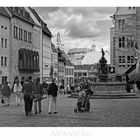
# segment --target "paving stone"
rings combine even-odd
[[[57,101],[57,108],[58,114],[53,114],[49,115],[47,111],[48,111],[48,99],[43,100],[42,103],[42,113],[37,115],[33,114],[32,116],[28,117],[25,116],[24,109],[24,104],[23,100],[21,106],[16,106],[15,103],[15,95],[12,95],[11,99],[11,103],[9,107],[4,107],[1,103],[0,108],[0,127],[105,127],[110,127],[110,126],[114,127],[139,126],[140,126],[140,98],[126,99],[95,99],[91,100],[91,110],[90,112],[78,113],[74,113],[74,111],[73,110],[76,104],[76,99],[66,97],[68,96],[66,95],[59,95]]]

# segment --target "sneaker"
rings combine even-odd
[[[48,112],[48,114],[52,114],[52,112]]]
[[[35,112],[35,114],[38,114],[38,112]]]
[[[39,111],[39,115],[41,112],[43,111]]]

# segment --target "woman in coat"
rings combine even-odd
[[[19,79],[17,79],[15,84],[14,85],[14,92],[16,95],[16,104],[19,105],[20,105],[20,103],[22,92],[22,87],[19,81]]]
[[[8,82],[6,82],[4,86],[2,88],[2,95],[4,100],[5,106],[5,107],[10,105],[10,97],[11,93],[10,86],[9,87]]]

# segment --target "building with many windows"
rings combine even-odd
[[[56,79],[57,81],[58,79],[58,56],[57,49],[56,49],[54,44],[52,42],[51,46],[52,50],[51,55],[51,74],[50,72],[51,77]]]
[[[65,59],[65,87],[67,87],[67,85],[72,86],[74,85],[74,65],[73,65],[64,51],[63,49],[63,55]]]
[[[40,76],[39,70],[40,72],[39,59],[39,48],[35,48],[35,47],[33,44],[34,41],[33,34],[35,22],[34,21],[27,10],[23,7],[8,7],[5,9],[7,9],[11,18],[10,23],[10,65],[9,64],[10,70],[10,78],[9,80],[12,84],[16,75],[17,76],[20,78],[23,77],[32,76],[34,79],[36,76]]]
[[[4,83],[7,79],[9,82],[10,74],[10,62],[9,64],[10,56],[10,17],[8,13],[5,8],[1,7],[0,8],[0,84],[4,84]]]
[[[140,44],[140,7],[117,7],[115,12],[112,18],[113,18],[114,28],[113,26],[110,30],[110,41],[111,64],[113,66],[115,66],[115,70],[116,74],[122,74],[126,72],[129,68],[135,64],[135,46],[137,42],[139,48]]]
[[[94,64],[90,65],[75,65],[74,68],[74,83],[77,84],[78,84],[85,81],[86,79],[90,79],[92,81],[96,81],[98,78],[99,65],[97,64]]]
[[[46,23],[44,22],[33,8],[30,8],[30,9],[34,15],[37,19],[40,24],[41,24],[42,28],[42,32],[41,39],[42,37],[41,47],[40,56],[41,54],[41,59],[40,63],[41,63],[40,73],[41,81],[44,82],[50,79],[51,63],[51,50],[52,52],[51,43],[51,39],[52,35],[49,29],[48,28]]]

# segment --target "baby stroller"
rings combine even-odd
[[[88,92],[87,90],[81,90],[83,91],[79,91],[78,94],[77,103],[75,108],[74,109],[75,114],[77,112],[83,112],[91,110],[90,109],[90,104]]]

